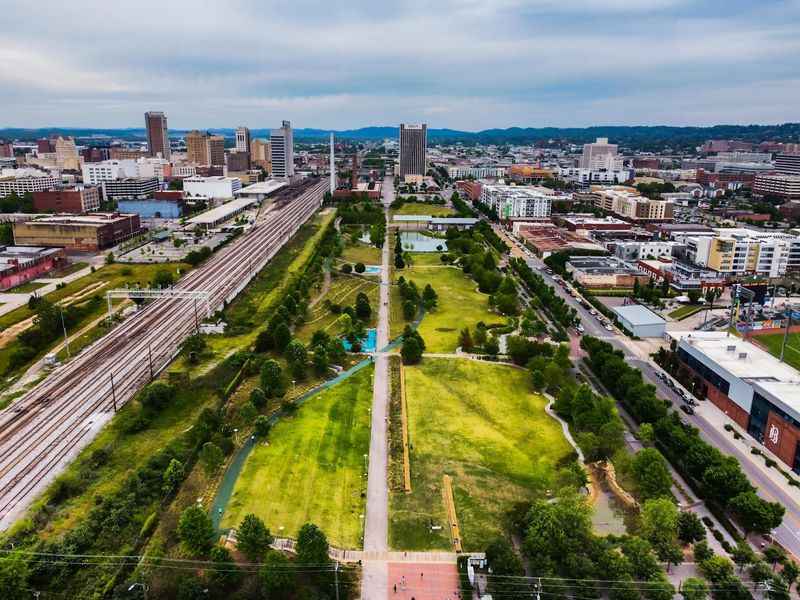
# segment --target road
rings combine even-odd
[[[135,393],[174,358],[182,341],[195,330],[197,320],[205,317],[204,306],[173,298],[163,298],[152,302],[66,364],[58,368],[46,379],[0,414],[0,529],[5,529],[23,514],[33,500],[100,430]],[[311,181],[277,194],[275,206],[258,225],[235,240],[181,280],[174,289],[183,292],[208,292],[208,307],[212,313],[234,298],[252,278],[320,207],[327,180]]]
[[[754,462],[753,456],[734,440],[716,424],[703,415],[704,407],[690,416],[680,412],[681,418],[689,422],[699,430],[701,438],[725,453],[738,459],[743,470],[757,490],[759,495],[767,500],[780,503],[787,509],[783,524],[773,532],[773,538],[796,557],[800,557],[800,504],[788,493],[786,489],[765,474],[761,466]],[[628,338],[620,333],[608,331],[549,275],[544,271],[545,265],[539,258],[523,255],[527,263],[547,281],[566,302],[577,310],[586,334],[602,339],[624,353],[627,361],[641,371],[645,381],[655,386],[660,396],[670,401],[677,411],[682,404],[682,400],[676,391],[669,387],[655,374],[662,370],[649,359],[643,358],[629,346]],[[716,410],[714,406],[708,410]]]
[[[364,551],[380,555],[388,551],[388,443],[387,430],[390,388],[388,354],[382,351],[389,343],[390,254],[389,249],[390,234],[388,227],[382,253],[382,265],[379,300],[373,395],[365,525],[364,536]],[[388,591],[388,564],[384,558],[364,560],[362,584],[362,599],[385,598]],[[387,176],[384,180],[382,199],[387,219],[389,206],[394,199],[393,177]]]

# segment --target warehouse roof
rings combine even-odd
[[[667,322],[664,319],[644,306],[637,304],[631,304],[623,306],[612,307],[612,311],[618,315],[622,319],[634,326],[659,325]]]
[[[253,198],[239,198],[233,200],[193,217],[187,221],[188,224],[197,225],[213,225],[221,222],[231,217],[240,212],[250,205],[254,204],[258,201]]]

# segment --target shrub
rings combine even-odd
[[[364,264],[360,262],[358,262],[357,264],[356,262],[354,269],[356,273],[364,273],[366,268]]]
[[[353,268],[351,264],[347,263],[344,263],[340,268],[341,273],[349,274],[352,272]]]

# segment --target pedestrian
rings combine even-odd
[[[398,585],[394,584],[393,588],[395,595],[397,592],[397,586]]]
[[[420,575],[421,577],[422,578],[423,578],[424,574],[422,571]]]

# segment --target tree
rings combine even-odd
[[[417,313],[417,307],[416,303],[411,300],[404,300],[402,304],[402,308],[404,320],[409,321],[413,320]]]
[[[266,406],[267,402],[267,398],[265,392],[260,388],[254,388],[250,394],[250,401],[256,409],[262,410]]]
[[[0,557],[0,598],[14,599],[31,597],[28,591],[27,581],[29,572],[28,565],[24,558],[18,553],[14,552]]]
[[[687,544],[699,541],[705,539],[705,529],[699,517],[695,514],[691,512],[681,512],[678,518],[678,538],[683,542]]]
[[[697,304],[701,296],[701,291],[692,289],[687,292],[687,295],[689,299],[690,304]]]
[[[637,453],[633,462],[633,470],[637,480],[641,494],[644,499],[650,499],[665,496],[669,496],[672,484],[672,479],[666,461],[658,450],[654,448],[645,448]]]
[[[201,355],[206,348],[207,344],[203,336],[196,334],[190,336],[183,342],[182,347],[183,352],[187,355],[188,359],[191,364],[196,364],[200,355]]]
[[[474,346],[473,341],[468,327],[466,327],[460,332],[459,339],[459,345],[462,351],[469,352],[473,350]]]
[[[352,265],[348,263],[344,263],[340,268],[341,272],[346,274],[350,274],[353,270]]]
[[[301,528],[298,534],[296,549],[297,563],[318,566],[329,563],[329,545],[325,535],[316,525],[309,523],[305,523]]]
[[[237,545],[238,549],[252,562],[259,562],[263,557],[273,539],[269,530],[260,518],[251,513],[245,516],[236,531]]]
[[[206,442],[202,447],[199,457],[203,465],[205,471],[208,476],[212,475],[217,471],[224,461],[224,455],[220,447],[212,442]]]
[[[493,595],[506,598],[522,597],[522,594],[518,594],[519,588],[517,577],[525,574],[521,561],[507,540],[503,538],[497,538],[486,548],[486,558],[494,576],[489,581],[489,590]]]
[[[292,338],[291,331],[288,325],[285,321],[281,321],[276,326],[273,333],[275,347],[279,352],[283,352],[290,342]]]
[[[110,252],[106,255],[105,262],[108,265],[114,264],[115,260],[115,256],[114,256],[113,252]]]
[[[365,272],[365,267],[364,263],[360,262],[359,262],[357,263],[356,263],[354,268],[355,272],[360,274]]]
[[[398,253],[395,256],[394,260],[394,264],[395,268],[400,269],[404,269],[405,267],[405,262],[403,259],[402,254]]]
[[[438,303],[438,296],[432,286],[428,283],[423,290],[422,295],[422,302],[423,306],[427,311],[431,311],[435,309]]]
[[[169,271],[165,269],[159,269],[156,273],[153,280],[153,287],[158,288],[167,288],[171,287],[174,283],[174,279],[173,274]]]
[[[763,553],[765,560],[769,562],[772,566],[773,570],[776,568],[777,564],[782,563],[786,560],[786,555],[782,548],[772,545],[764,549]]]
[[[781,524],[786,509],[781,504],[762,500],[753,490],[737,494],[729,502],[729,508],[737,517],[739,522],[747,532],[767,533]]]
[[[314,348],[313,361],[315,372],[320,376],[324,375],[328,372],[329,366],[329,362],[328,353],[324,345],[319,345]]]
[[[289,560],[283,553],[273,550],[269,550],[263,560],[263,565],[259,572],[260,582],[270,598],[273,596],[294,588],[294,580],[295,576]]]
[[[678,512],[677,508],[670,498],[658,498],[645,501],[642,508],[642,531],[646,539],[650,541],[660,559],[669,562],[673,555],[673,551],[677,544],[677,534]]]
[[[168,465],[162,476],[162,490],[165,496],[167,496],[175,492],[178,488],[183,480],[185,473],[183,463],[173,458]]]
[[[291,368],[293,377],[301,380],[305,378],[306,371],[306,367],[308,360],[306,348],[299,340],[294,340],[286,347],[286,356]]]
[[[265,415],[259,415],[254,422],[254,429],[255,435],[260,438],[264,438],[268,435],[271,428],[271,423],[269,417]]]
[[[193,503],[183,511],[179,520],[178,527],[179,538],[185,547],[192,555],[197,556],[206,554],[210,549],[213,543],[214,537],[214,530],[212,522],[207,513],[200,507]]]
[[[366,321],[370,318],[372,311],[368,298],[365,293],[359,292],[356,298],[355,308],[356,314],[359,319]]]
[[[235,584],[240,575],[239,570],[231,555],[230,551],[225,547],[221,546],[214,546],[211,550],[210,555],[210,559],[213,563],[214,570],[209,573],[209,580],[216,586],[221,588],[225,586]]]
[[[657,576],[661,570],[657,559],[649,542],[637,536],[632,536],[624,541],[622,547],[624,554],[630,561],[633,571],[634,577],[638,580],[649,580]]]
[[[539,392],[545,388],[545,381],[544,376],[542,371],[537,369],[531,372],[532,384],[534,389]]]
[[[790,588],[800,575],[800,569],[795,561],[789,560],[784,565],[782,570],[780,574],[786,582],[788,587]]]
[[[691,577],[683,581],[680,592],[685,600],[706,600],[709,593],[708,587],[705,581],[699,578]]]
[[[175,390],[173,386],[169,384],[160,381],[156,381],[147,385],[140,394],[139,400],[144,409],[151,411],[156,412],[164,408],[175,395]]]
[[[734,561],[739,567],[740,574],[744,570],[745,566],[754,562],[756,557],[754,552],[748,542],[740,539],[730,554]]]
[[[269,328],[262,330],[257,336],[254,345],[255,351],[261,353],[266,352],[275,348],[274,330]]]
[[[653,425],[650,423],[642,423],[639,428],[638,435],[641,442],[646,445],[653,444],[655,440],[655,435]]]
[[[260,376],[261,389],[263,390],[267,398],[279,398],[284,396],[286,392],[286,386],[280,365],[277,361],[271,359],[264,362],[261,369]]]
[[[713,551],[710,548],[706,540],[703,539],[693,545],[693,553],[694,559],[696,563],[700,563],[710,558],[714,555]]]
[[[412,365],[421,362],[423,351],[417,339],[413,337],[408,339],[404,338],[401,350],[401,354],[404,364]]]
[[[499,343],[496,337],[490,335],[484,345],[484,349],[487,353],[491,355],[495,355],[499,353]]]

